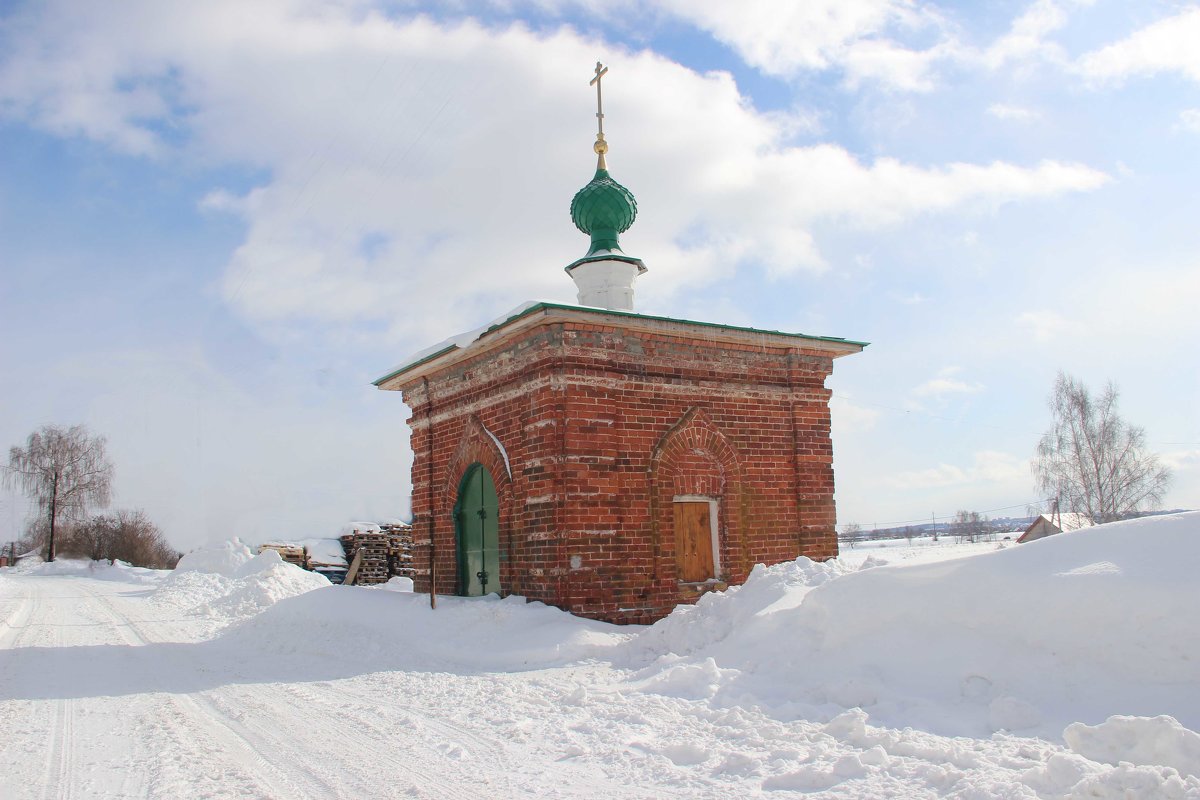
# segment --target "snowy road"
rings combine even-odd
[[[513,690],[494,679],[430,673],[390,673],[327,681],[272,683],[252,679],[259,669],[221,659],[212,646],[189,635],[188,620],[167,620],[140,596],[146,590],[111,582],[57,576],[13,578],[11,591],[0,600],[0,618],[10,621],[0,632],[0,753],[6,771],[5,798],[128,797],[354,797],[583,796],[621,786],[593,768],[557,763],[558,752],[532,759],[524,730],[535,722],[511,717]],[[523,703],[534,718],[547,701],[536,683],[525,685]]]
[[[7,572],[0,580],[0,798],[473,798],[973,797],[1200,797],[1200,781],[1160,767],[1109,766],[1089,760],[1055,743],[1000,734],[982,740],[871,726],[862,711],[848,711],[823,724],[755,710],[752,703],[718,702],[706,688],[730,677],[709,658],[622,665],[629,633],[517,602],[447,602],[445,610],[416,613],[421,598],[370,589],[328,587],[221,616],[212,611],[231,599],[205,595],[204,612],[180,607],[180,592],[203,596],[205,575],[183,576],[174,586],[160,575],[141,582]],[[391,615],[391,633],[371,636],[354,619]],[[428,620],[446,627],[441,635],[429,637]],[[475,646],[487,654],[472,661]]]

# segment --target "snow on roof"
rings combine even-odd
[[[1041,519],[1053,525],[1063,532],[1068,532],[1090,527],[1095,525],[1087,515],[1076,512],[1064,512],[1059,514],[1041,514],[1034,524]]]
[[[399,365],[374,382],[374,386],[379,386],[402,373],[445,352],[467,348],[488,332],[522,316],[531,310],[539,308],[552,309],[565,309],[600,312],[604,314],[703,326],[713,328],[722,328],[827,342],[841,343],[857,346],[860,350],[869,343],[834,337],[820,336],[715,323],[709,323],[585,305],[569,304],[546,300],[531,300],[522,303],[508,312],[477,328],[448,338],[436,344],[418,351],[402,361]]]
[[[264,548],[281,548],[306,549],[310,563],[323,566],[347,566],[343,548],[339,539],[335,538],[328,538],[314,537],[305,539],[291,540],[275,540],[264,542],[259,548],[259,552]],[[351,523],[360,525],[365,523]]]
[[[382,531],[378,524],[372,522],[358,521],[347,522],[341,529],[340,535],[348,535],[356,533],[377,533]]]
[[[310,538],[299,541],[301,545],[307,548],[310,563],[325,566],[343,566],[347,564],[343,547],[338,539],[330,538]]]
[[[431,346],[422,349],[410,355],[394,368],[388,371],[387,375],[394,375],[420,362],[444,351],[457,348],[461,349],[469,346],[489,330],[503,324],[533,307],[550,301],[529,300],[520,304],[508,312],[492,320],[486,324],[466,332],[454,335]]]

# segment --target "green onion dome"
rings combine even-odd
[[[570,210],[573,222],[580,231],[591,236],[591,245],[588,256],[601,251],[620,251],[618,235],[628,230],[636,219],[637,203],[631,192],[611,178],[605,168],[600,167],[592,181],[576,193],[571,203]]]

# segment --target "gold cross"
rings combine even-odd
[[[598,61],[595,68],[595,75],[588,85],[595,85],[597,90],[597,111],[598,129],[597,140],[594,146],[594,150],[598,155],[598,169],[606,169],[605,154],[609,149],[604,137],[603,122],[601,79],[609,70]]]

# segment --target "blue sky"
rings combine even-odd
[[[593,170],[594,96],[587,85],[595,61],[604,60],[610,171],[639,197],[639,218],[622,243],[651,268],[638,284],[638,307],[645,312],[872,341],[865,353],[838,361],[833,378],[838,520],[872,525],[950,516],[958,509],[1023,511],[1035,494],[1028,461],[1049,420],[1045,399],[1060,368],[1095,386],[1117,382],[1124,412],[1176,472],[1169,506],[1200,505],[1200,399],[1195,352],[1200,284],[1200,6],[1191,3],[1051,1],[969,4],[850,0],[806,3],[558,0],[448,4],[267,2],[0,4],[0,442],[16,445],[38,425],[83,423],[106,436],[117,469],[116,504],[146,508],[181,549],[214,538],[325,535],[348,519],[406,515],[410,459],[402,398],[369,385],[408,354],[536,297],[572,303],[575,289],[562,271],[588,244],[570,223],[566,206]],[[0,493],[0,540],[23,523],[25,500]]]

